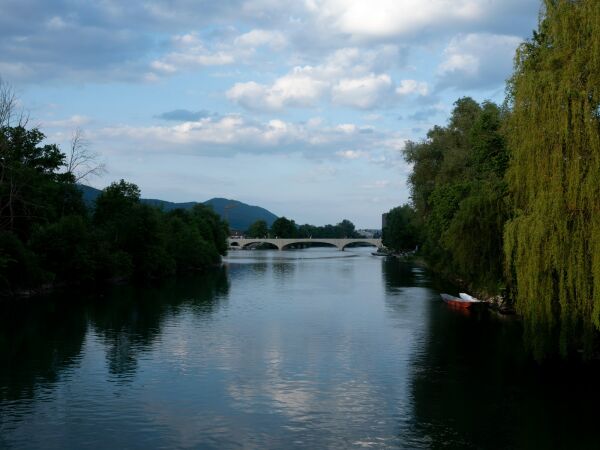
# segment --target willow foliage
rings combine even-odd
[[[593,337],[600,328],[600,126],[599,118],[600,92],[600,2],[596,0],[545,0],[544,14],[538,30],[530,41],[523,44],[517,51],[515,72],[509,83],[509,105],[512,111],[508,124],[508,142],[512,153],[507,176],[514,216],[505,226],[505,252],[509,274],[515,294],[517,308],[524,318],[528,341],[533,342],[534,352],[539,356],[550,350],[548,337],[558,335],[561,353],[566,354],[572,345],[583,345],[588,356],[593,350]]]

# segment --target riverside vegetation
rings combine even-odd
[[[412,204],[389,211],[388,229],[384,230],[384,243],[397,250],[421,243],[420,252],[432,269],[473,289],[491,296],[501,294],[511,299],[523,320],[526,340],[538,360],[556,351],[565,356],[582,351],[587,358],[598,355],[600,317],[600,2],[593,0],[544,0],[538,31],[517,49],[514,72],[507,84],[507,97],[502,107],[488,101],[480,104],[469,98],[458,99],[447,125],[433,127],[422,141],[408,143],[403,156],[414,167],[409,179]]]
[[[23,122],[11,127],[9,114],[0,115],[0,168],[0,291],[4,294],[16,294],[62,284],[104,282],[108,280],[128,278],[153,278],[183,271],[204,269],[220,262],[220,256],[226,253],[228,227],[213,210],[200,204],[187,211],[179,209],[168,212],[140,203],[140,192],[137,186],[123,180],[113,183],[103,191],[96,201],[95,208],[88,210],[83,203],[81,192],[75,183],[77,177],[65,154],[55,145],[42,144],[45,136],[36,128],[27,129]]]

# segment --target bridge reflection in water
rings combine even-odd
[[[309,246],[313,244],[322,244],[334,246],[342,252],[348,245],[361,244],[371,245],[378,248],[382,246],[382,239],[357,238],[353,239],[349,238],[333,239],[309,238],[266,238],[262,239],[258,238],[228,238],[229,247],[233,249],[243,249],[258,244],[269,244],[281,250],[295,246]]]

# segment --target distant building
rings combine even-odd
[[[377,229],[361,229],[356,232],[362,237],[371,239],[375,238],[379,238],[380,234],[381,236],[381,231]]]

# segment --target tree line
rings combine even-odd
[[[538,31],[516,51],[514,72],[507,83],[507,97],[502,105],[465,98],[457,100],[447,125],[433,127],[422,141],[408,143],[404,151],[405,160],[413,166],[409,181],[412,203],[390,211],[383,241],[396,250],[420,243],[420,253],[434,270],[478,291],[493,295],[501,293],[512,299],[523,320],[527,340],[537,358],[559,350],[564,356],[582,350],[587,357],[598,353],[600,322],[600,50],[600,3],[594,0],[544,0]]]
[[[154,278],[189,270],[200,270],[219,263],[227,248],[228,227],[211,208],[198,204],[191,210],[176,210],[166,213],[156,208],[140,203],[140,190],[136,185],[122,180],[113,183],[101,192],[92,211],[85,207],[80,189],[76,185],[78,167],[87,172],[94,169],[88,166],[87,154],[78,153],[75,159],[64,154],[55,144],[43,144],[45,136],[38,128],[27,128],[27,120],[19,120],[13,125],[10,109],[4,100],[12,98],[5,84],[0,82],[0,142],[0,293],[7,294],[52,285],[72,283],[90,283],[134,277],[141,278]]]
[[[269,229],[265,220],[259,220],[253,223],[245,232],[245,236],[251,238],[327,238],[331,239],[340,238],[357,238],[361,236],[356,232],[354,224],[350,221],[346,219],[335,225],[314,226],[309,224],[297,225],[294,220],[288,219],[284,216],[276,219]]]

